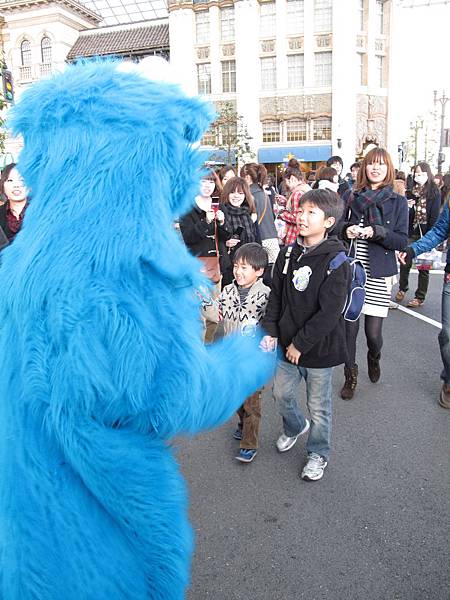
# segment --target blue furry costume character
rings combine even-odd
[[[258,351],[256,339],[228,338],[206,349],[202,344],[198,307],[192,288],[199,283],[198,262],[186,250],[172,226],[174,216],[189,211],[197,190],[199,158],[191,146],[207,127],[210,115],[203,101],[185,96],[177,86],[147,80],[139,75],[121,72],[113,62],[73,65],[63,73],[31,87],[14,111],[13,128],[25,138],[19,168],[33,194],[22,231],[2,255],[0,313],[0,486],[0,597],[4,600],[182,599],[188,582],[193,536],[187,518],[187,493],[168,441],[178,433],[192,433],[221,424],[230,417],[243,400],[270,376],[273,358]]]

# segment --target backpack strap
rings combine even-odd
[[[328,275],[334,270],[338,269],[343,263],[347,261],[347,256],[344,251],[340,251],[330,262],[329,264],[329,268],[327,272]]]
[[[283,275],[287,275],[289,264],[293,246],[288,246],[285,256],[285,262],[284,267],[282,273]]]

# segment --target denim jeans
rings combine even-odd
[[[274,396],[279,405],[279,411],[283,421],[283,426],[285,435],[292,437],[302,431],[307,422],[299,407],[300,384],[303,378],[306,383],[306,402],[310,417],[311,424],[306,448],[308,453],[314,452],[328,460],[330,452],[332,412],[332,367],[320,369],[307,368],[295,365],[286,361],[279,361],[274,383]]]
[[[440,377],[445,383],[450,385],[450,279],[447,283],[444,277],[444,281],[442,295],[442,328],[438,337],[441,355],[444,367]]]

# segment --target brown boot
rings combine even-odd
[[[349,400],[353,398],[354,392],[357,385],[358,367],[356,364],[353,368],[344,367],[345,382],[343,387],[340,392],[341,398],[345,400]]]
[[[376,356],[371,355],[368,351],[367,358],[368,368],[368,372],[369,378],[371,382],[376,383],[380,378],[381,373],[380,366],[380,353]]]
[[[441,391],[439,401],[440,406],[444,408],[450,409],[450,385],[443,383]]]

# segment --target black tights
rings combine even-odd
[[[379,355],[383,344],[382,331],[383,317],[380,317],[365,315],[364,326],[368,349],[371,355],[375,357]],[[348,361],[346,364],[347,367],[352,368],[356,365],[356,342],[359,329],[359,322],[362,317],[355,322],[345,321],[348,352]]]

